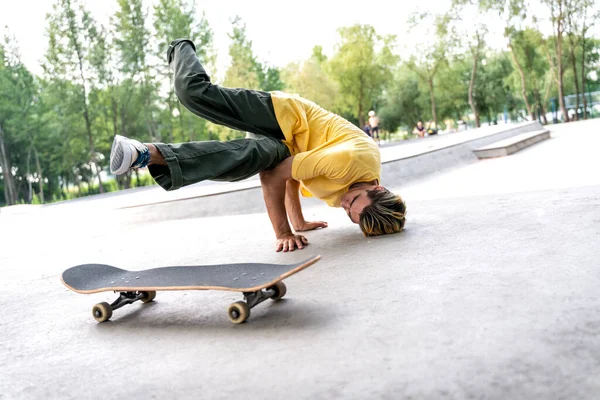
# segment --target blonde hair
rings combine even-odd
[[[375,236],[400,232],[404,228],[406,211],[406,205],[400,196],[393,193],[384,188],[382,189],[369,190],[367,193],[372,202],[369,206],[365,207],[359,218],[359,225],[362,231],[365,236]]]

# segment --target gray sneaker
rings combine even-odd
[[[110,170],[112,174],[121,175],[131,169],[146,166],[149,159],[148,148],[139,141],[119,135],[115,135],[111,150],[110,159]],[[140,158],[145,159],[145,162],[140,162]]]

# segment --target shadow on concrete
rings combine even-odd
[[[162,303],[155,302],[142,305],[132,310],[124,310],[120,316],[114,314],[111,320],[97,324],[94,330],[101,335],[108,334],[113,335],[117,329],[119,334],[133,330],[137,331],[144,330],[160,331],[161,336],[166,333],[173,335],[189,333],[191,331],[206,331],[214,335],[215,331],[223,333],[240,332],[255,332],[259,335],[263,334],[266,329],[289,330],[298,331],[317,328],[326,328],[328,324],[343,317],[326,304],[318,304],[298,298],[299,299],[283,299],[277,302],[269,302],[265,304],[261,304],[252,309],[249,319],[241,324],[234,324],[230,322],[226,314],[227,307],[230,303],[220,301],[222,307],[217,307],[217,302],[207,303],[205,309],[202,304],[198,304],[194,307],[184,306],[178,307],[177,313],[169,313],[161,310]]]

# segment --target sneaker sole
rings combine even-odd
[[[126,143],[126,138],[119,135],[115,135],[115,136],[111,150],[110,161],[110,167],[111,173],[117,175],[121,175],[125,173],[129,170],[131,166],[124,160],[131,160],[132,155],[132,151],[130,146],[124,146]],[[114,164],[118,164],[116,169]]]

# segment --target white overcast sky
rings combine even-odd
[[[409,53],[417,44],[429,39],[423,31],[407,33],[406,19],[414,11],[444,12],[448,7],[450,0],[420,0],[416,1],[382,0],[308,0],[298,1],[276,0],[196,0],[198,13],[204,11],[215,34],[215,44],[218,54],[218,74],[222,75],[229,62],[228,52],[229,40],[227,35],[231,30],[230,20],[236,15],[241,16],[247,27],[247,35],[253,42],[254,51],[261,61],[281,67],[292,61],[307,59],[314,45],[322,45],[326,53],[330,55],[338,38],[336,28],[357,23],[373,25],[379,34],[397,34],[399,44],[398,53]],[[45,14],[51,11],[53,0],[0,0],[0,28],[7,26],[10,33],[15,36],[19,44],[22,61],[36,74],[42,73],[39,63],[47,47],[47,40],[44,33],[46,25]],[[85,0],[85,4],[98,22],[108,25],[110,16],[117,10],[117,0]],[[491,31],[487,41],[496,48],[503,46],[501,20],[487,24]],[[466,24],[475,17],[465,16]],[[145,0],[148,8],[153,0]]]

